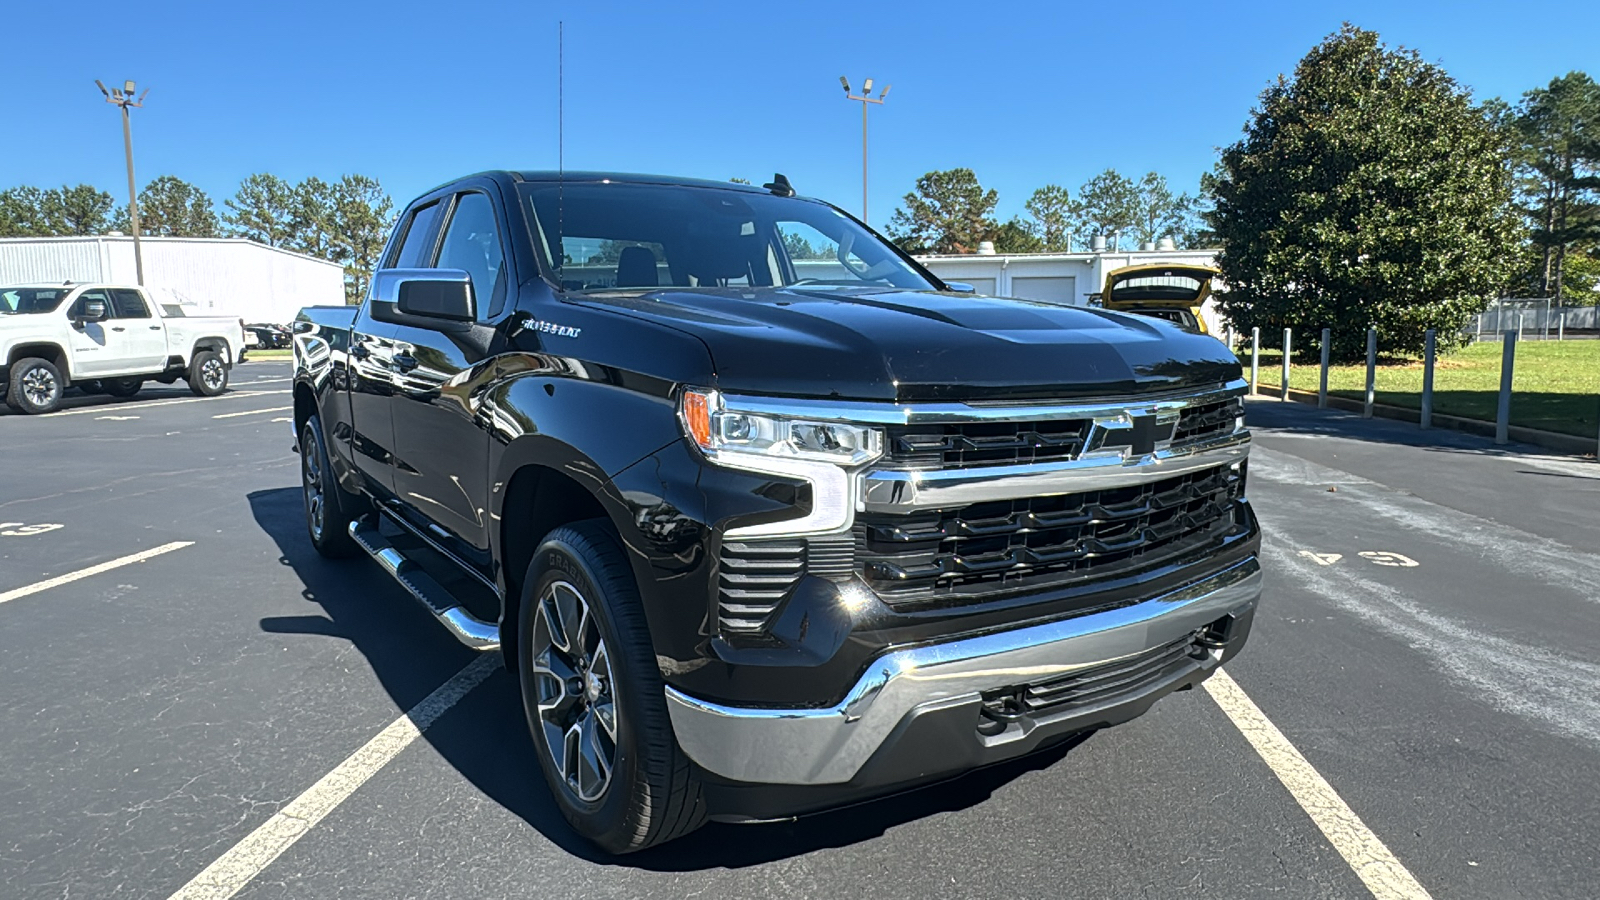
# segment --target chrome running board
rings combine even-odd
[[[350,537],[434,616],[461,643],[475,650],[490,651],[500,648],[498,625],[474,617],[463,608],[455,596],[424,571],[422,567],[408,559],[381,534],[375,516],[366,516],[351,522],[349,529]]]

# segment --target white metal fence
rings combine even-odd
[[[1475,317],[1463,330],[1481,340],[1499,340],[1505,331],[1517,331],[1522,340],[1563,339],[1569,336],[1567,332],[1593,332],[1600,328],[1600,318],[1595,307],[1558,307],[1549,299],[1505,299],[1496,301],[1484,312]]]

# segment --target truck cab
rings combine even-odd
[[[506,172],[463,177],[419,197],[403,210],[362,306],[307,308],[295,323],[294,423],[308,539],[325,557],[369,557],[464,645],[500,654],[517,679],[538,765],[568,823],[608,852],[629,852],[683,835],[706,820],[770,820],[862,801],[1042,749],[1139,715],[1164,696],[1199,683],[1244,647],[1261,590],[1260,531],[1246,496],[1249,446],[1238,361],[1217,341],[1138,316],[958,293],[840,208],[798,195],[782,175],[762,186],[614,173]]]
[[[242,323],[231,318],[174,316],[139,286],[66,282],[53,284],[0,285],[0,359],[4,364],[2,396],[14,411],[40,414],[57,408],[66,388],[75,385],[121,397],[133,396],[147,379],[170,384],[183,377],[197,395],[212,396],[226,389],[229,373],[243,346]]]

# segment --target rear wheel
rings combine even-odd
[[[228,368],[220,354],[213,350],[201,350],[194,355],[186,377],[192,393],[202,396],[215,396],[221,394],[227,387],[229,377]]]
[[[353,518],[346,508],[345,500],[330,470],[328,456],[319,417],[313,415],[305,422],[300,435],[300,448],[304,510],[308,536],[317,552],[326,558],[344,558],[354,555],[358,549],[347,531]]]
[[[639,595],[619,543],[607,522],[595,520],[558,528],[544,539],[530,564],[520,609],[518,670],[525,712],[541,767],[562,814],[578,832],[610,853],[628,853],[677,838],[699,827],[705,820],[704,802],[695,772],[675,740]]]
[[[64,388],[64,380],[55,365],[47,360],[36,358],[24,358],[17,361],[10,367],[8,388],[5,399],[8,406],[14,410],[28,414],[46,413],[55,410],[60,404]]]
[[[105,393],[113,397],[124,398],[135,396],[142,387],[143,379],[137,378],[102,379],[101,386]]]

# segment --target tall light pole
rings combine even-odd
[[[137,203],[133,160],[129,109],[142,107],[148,88],[134,100],[135,81],[127,80],[122,88],[113,88],[109,92],[100,81],[96,80],[96,84],[105,96],[107,102],[117,105],[121,108],[128,182],[130,223],[133,236],[137,283],[143,286],[142,252],[140,242],[140,226]]]
[[[885,86],[876,99],[871,96],[873,81],[870,77],[864,80],[861,96],[853,94],[846,76],[840,76],[840,82],[849,100],[862,102],[863,166],[863,196],[862,219],[864,224],[868,219],[867,210],[868,156],[867,145],[868,125],[868,104],[877,104],[882,105],[892,85]]]

